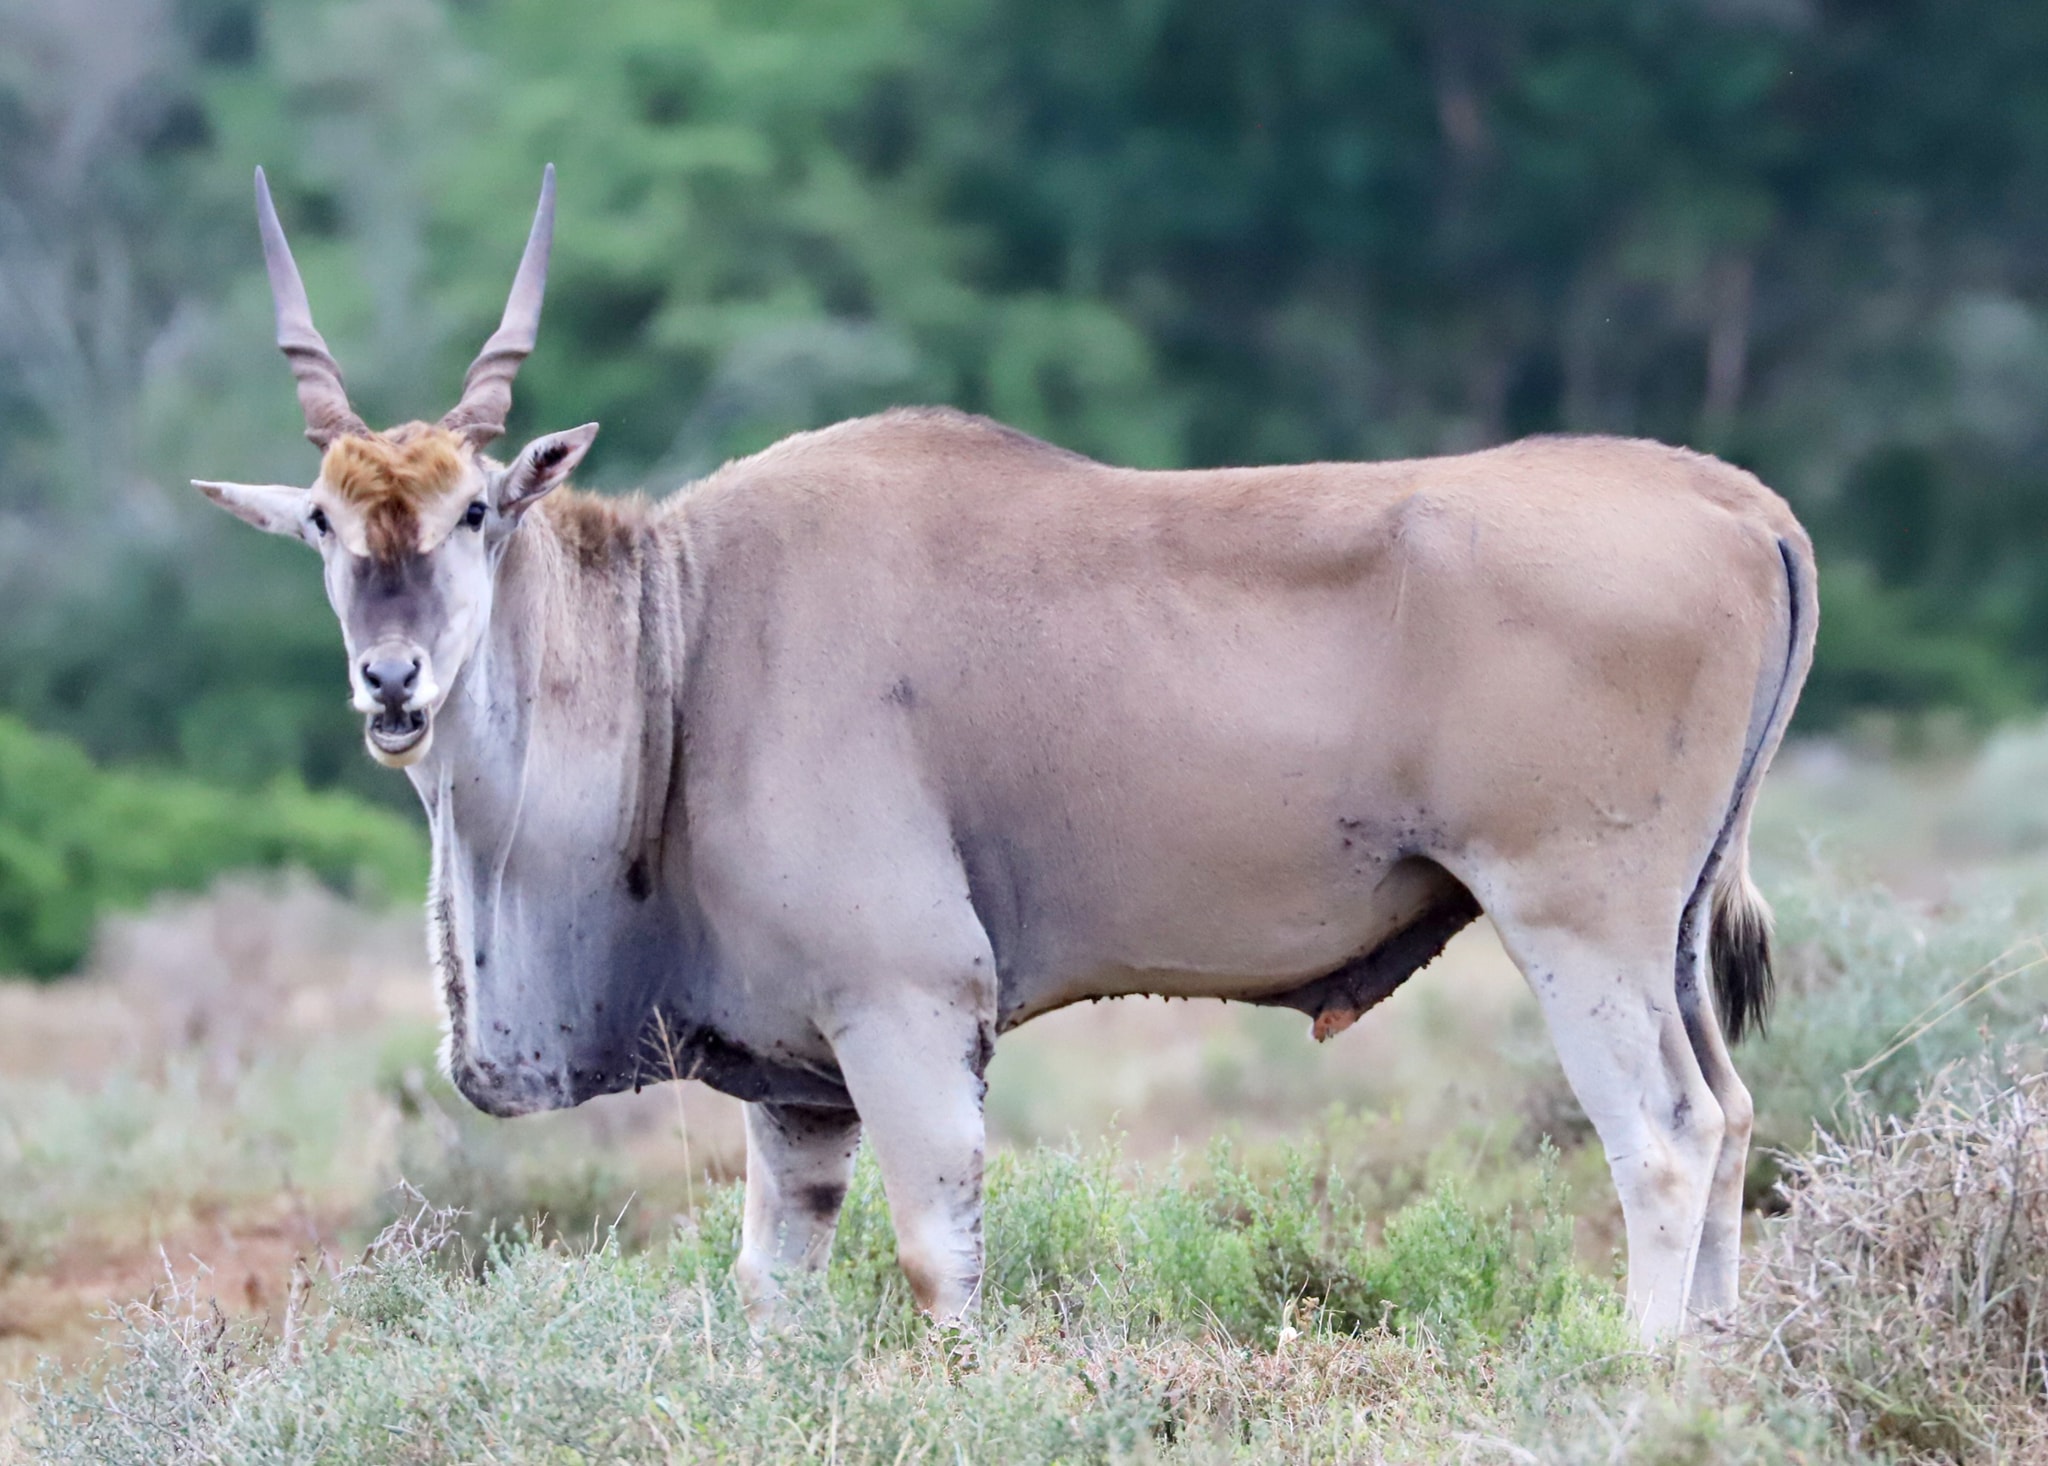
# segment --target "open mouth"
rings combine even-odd
[[[367,720],[366,735],[374,750],[385,755],[400,755],[413,749],[426,737],[429,725],[427,711],[423,708],[406,710],[381,710]]]

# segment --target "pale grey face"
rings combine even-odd
[[[386,554],[369,553],[360,510],[315,486],[307,517],[312,541],[323,557],[325,587],[340,624],[348,654],[352,706],[366,718],[365,741],[372,758],[397,768],[419,761],[431,747],[434,718],[489,622],[496,565],[518,520],[496,511],[489,474],[472,467],[458,482],[421,508],[412,544],[379,546]]]
[[[434,718],[489,626],[497,565],[526,512],[573,471],[597,433],[596,423],[533,441],[507,467],[466,456],[454,480],[428,496],[411,495],[401,504],[351,480],[351,492],[340,492],[324,475],[310,487],[197,482],[213,501],[262,530],[301,540],[322,554],[326,592],[341,627],[348,655],[351,706],[365,717],[365,744],[374,759],[393,768],[417,763],[431,749]],[[330,472],[342,476],[330,451]]]

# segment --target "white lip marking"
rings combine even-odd
[[[392,732],[380,729],[377,718],[371,718],[365,729],[365,740],[368,750],[376,761],[387,766],[401,768],[415,763],[425,755],[431,745],[433,728],[431,716],[421,711],[418,727]]]

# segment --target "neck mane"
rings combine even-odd
[[[617,500],[564,488],[537,505],[509,545],[497,574],[493,614],[476,653],[458,675],[434,750],[413,779],[433,821],[442,819],[441,790],[460,787],[453,804],[466,834],[506,848],[521,838],[547,838],[548,804],[527,788],[537,759],[549,770],[572,764],[587,795],[616,792],[619,815],[616,843],[623,879],[639,898],[660,878],[668,812],[679,774],[678,703],[691,582],[687,541],[679,518],[637,496]]]
[[[537,507],[534,539],[549,546],[562,615],[550,619],[549,638],[579,695],[616,696],[630,686],[629,702],[641,715],[636,757],[624,773],[636,791],[627,880],[642,896],[661,871],[666,813],[679,775],[679,695],[685,646],[686,593],[690,580],[686,539],[679,520],[638,495],[616,500],[564,488]],[[574,681],[575,670],[590,670],[581,659],[609,639],[621,658],[594,687]]]

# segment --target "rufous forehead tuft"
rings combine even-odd
[[[415,422],[372,435],[347,435],[334,440],[323,456],[321,478],[331,492],[362,514],[369,555],[380,561],[393,562],[418,549],[422,514],[434,501],[463,483],[474,452],[459,435],[442,427]]]

